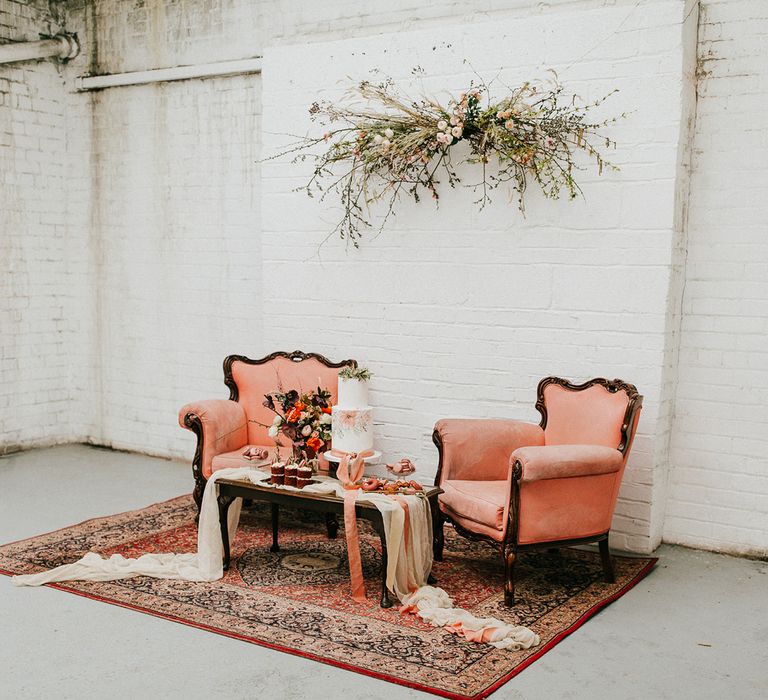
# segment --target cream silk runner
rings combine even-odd
[[[304,487],[303,491],[331,494],[342,497],[348,492],[371,503],[381,512],[388,552],[387,585],[404,604],[400,612],[416,614],[433,626],[441,626],[472,641],[487,643],[506,649],[526,649],[539,644],[539,637],[527,628],[509,625],[494,618],[477,618],[467,611],[453,608],[451,600],[442,589],[424,585],[432,568],[432,543],[431,516],[427,499],[416,496],[401,496],[396,500],[383,494],[346,489],[335,479],[321,478],[320,482]],[[12,580],[15,585],[39,586],[48,583],[73,580],[107,581],[146,575],[157,578],[197,581],[214,581],[223,577],[223,548],[219,523],[217,479],[246,481],[263,486],[270,486],[268,474],[247,467],[220,470],[213,473],[207,483],[202,503],[198,527],[198,553],[177,554],[173,553],[146,554],[132,560],[115,553],[106,560],[92,551],[77,561],[35,574],[14,576]],[[242,501],[239,497],[230,506],[228,514],[228,532],[233,542],[239,520]]]

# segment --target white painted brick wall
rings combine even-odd
[[[260,221],[258,191],[260,80],[258,75],[109,90],[95,95],[93,145],[100,196],[94,216],[94,226],[99,233],[98,321],[102,330],[99,347],[101,395],[98,441],[123,448],[166,454],[188,454],[194,438],[177,427],[176,414],[181,405],[194,399],[227,396],[222,380],[221,362],[228,353],[262,351]]]
[[[664,529],[664,540],[705,548],[764,555],[768,549],[768,296],[768,250],[766,194],[768,187],[768,139],[765,115],[768,104],[768,66],[765,49],[768,32],[768,4],[759,0],[705,0],[699,32],[700,77],[696,127],[676,411],[671,452],[671,471]]]
[[[68,232],[66,187],[70,165],[67,147],[67,93],[60,69],[52,60],[0,66],[0,437],[0,452],[26,445],[82,439],[87,435],[80,418],[85,412],[78,367],[84,354],[84,316],[91,290],[75,261],[83,247]],[[0,42],[39,39],[39,34],[56,32],[59,18],[51,14],[51,3],[0,1]]]
[[[467,57],[477,71],[516,84],[553,66],[573,90],[592,98],[616,86],[623,89],[614,109],[635,112],[614,130],[621,147],[615,155],[621,174],[583,175],[586,202],[548,202],[531,190],[525,220],[500,191],[493,206],[478,214],[470,190],[450,191],[439,204],[402,202],[392,225],[379,237],[364,240],[358,252],[333,239],[317,251],[339,211],[293,192],[310,170],[277,162],[263,165],[263,243],[264,269],[276,279],[298,281],[264,287],[264,330],[270,346],[314,346],[332,356],[352,354],[373,369],[372,400],[376,407],[377,442],[389,458],[405,454],[416,458],[425,476],[435,470],[436,452],[430,438],[435,420],[449,416],[504,416],[534,420],[535,384],[551,372],[579,380],[594,376],[618,376],[639,384],[646,398],[644,415],[614,521],[614,546],[638,550],[651,550],[650,500],[655,479],[667,480],[653,468],[665,338],[666,304],[669,291],[677,151],[681,117],[682,4],[654,3],[652,9],[627,19],[618,35],[609,32],[627,18],[626,8],[563,12],[551,17],[533,16],[443,29],[438,38],[451,48],[438,48],[434,31],[415,31],[319,44],[267,48],[264,66],[264,151],[273,153],[287,139],[279,133],[302,133],[311,128],[306,109],[313,98],[338,94],[347,74],[362,79],[370,68],[384,66],[395,79],[405,83],[414,64],[426,69],[425,90],[463,90],[473,76],[462,60]],[[596,26],[609,39],[596,48],[587,62],[568,67],[573,57],[592,43]],[[653,140],[653,168],[648,168],[643,148]]]
[[[354,355],[372,367],[380,444],[389,456],[411,454],[428,474],[436,458],[429,437],[434,420],[445,415],[501,415],[534,420],[534,384],[546,372],[581,379],[600,374],[634,380],[646,396],[646,408],[620,497],[612,545],[642,551],[665,539],[729,551],[766,551],[765,402],[765,206],[759,199],[765,187],[765,72],[757,48],[766,32],[765,3],[706,1],[699,52],[706,75],[700,84],[686,267],[681,189],[685,181],[686,54],[693,0],[612,0],[387,2],[248,0],[14,2],[0,0],[0,40],[28,38],[63,27],[80,33],[87,50],[63,71],[50,62],[0,69],[1,326],[0,442],[4,447],[77,438],[159,454],[191,456],[195,439],[176,425],[177,406],[189,399],[224,396],[220,360],[233,351],[257,356],[278,347],[316,349],[335,357]],[[297,180],[294,168],[275,163],[260,171],[262,103],[267,151],[291,128],[305,129],[307,102],[338,90],[336,79],[377,65],[401,79],[417,61],[434,77],[431,88],[461,90],[469,76],[459,62],[466,56],[484,74],[505,66],[508,83],[557,67],[566,83],[590,96],[615,85],[623,88],[612,105],[637,111],[618,129],[620,174],[584,176],[586,202],[552,204],[532,195],[526,220],[498,194],[494,207],[478,215],[465,191],[445,196],[439,209],[404,202],[386,233],[349,254],[334,241],[312,258],[335,213],[289,191]],[[266,53],[265,77],[249,76],[75,94],[74,76],[241,58]],[[678,357],[678,300],[684,283],[682,338]],[[303,287],[285,284],[286,276],[300,277]]]

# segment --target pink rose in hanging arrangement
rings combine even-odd
[[[529,184],[536,183],[547,198],[576,197],[582,192],[575,180],[575,154],[580,151],[595,160],[599,172],[613,165],[606,161],[600,149],[616,145],[602,130],[626,115],[596,120],[590,116],[615,90],[600,99],[586,103],[566,94],[556,78],[545,85],[525,84],[493,99],[486,85],[475,86],[443,104],[427,97],[415,99],[401,95],[390,78],[380,83],[364,81],[350,89],[350,102],[314,102],[309,110],[312,119],[327,123],[329,127],[321,136],[304,138],[267,159],[293,155],[295,160],[315,159],[313,173],[303,189],[311,196],[319,191],[321,199],[335,192],[341,199],[343,216],[332,232],[358,246],[363,230],[374,227],[368,219],[373,204],[383,202],[383,215],[378,231],[383,229],[401,194],[410,195],[418,202],[424,189],[437,201],[439,185],[447,183],[450,188],[460,184],[451,150],[459,142],[467,144],[469,153],[461,161],[481,165],[478,178],[469,186],[479,191],[478,205],[482,208],[490,202],[493,189],[508,185],[516,194],[520,210],[524,212],[524,194]],[[493,171],[486,167],[493,157],[498,165]],[[327,187],[322,183],[327,177],[332,183]],[[318,155],[317,146],[326,147]],[[367,106],[359,106],[361,97]]]

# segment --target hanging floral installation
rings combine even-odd
[[[425,191],[436,201],[440,199],[438,188],[446,182],[451,188],[461,183],[456,167],[462,161],[479,165],[479,181],[468,185],[480,194],[476,203],[482,208],[490,202],[490,191],[507,184],[524,213],[524,195],[530,183],[536,183],[547,198],[557,199],[565,192],[572,200],[582,192],[574,177],[575,171],[585,169],[574,161],[575,154],[581,150],[595,161],[599,174],[606,167],[618,169],[605,159],[600,149],[615,148],[615,142],[600,131],[625,115],[594,122],[589,112],[599,106],[614,92],[587,104],[574,97],[567,97],[556,78],[549,84],[526,83],[493,102],[487,85],[473,86],[444,105],[432,99],[409,100],[399,92],[390,78],[378,83],[363,81],[353,87],[341,103],[314,102],[309,109],[312,120],[326,125],[327,130],[319,137],[303,137],[269,159],[293,155],[296,162],[314,158],[314,170],[307,184],[301,187],[311,197],[317,191],[323,199],[330,193],[339,194],[344,215],[328,237],[337,234],[357,247],[363,231],[374,227],[369,220],[371,205],[383,201],[387,207],[377,230],[382,231],[401,194],[410,195],[418,202]],[[464,143],[469,147],[460,155],[455,146]]]

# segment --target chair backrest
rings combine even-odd
[[[345,366],[357,367],[357,362],[351,359],[340,362],[333,362],[319,354],[296,351],[290,353],[279,351],[257,360],[237,355],[228,356],[224,361],[224,380],[230,391],[230,399],[243,404],[248,422],[248,443],[259,445],[273,445],[273,440],[267,436],[268,426],[272,424],[275,414],[263,405],[266,393],[294,389],[302,393],[320,387],[330,390],[332,403],[336,404],[338,393],[338,372]]]
[[[633,439],[642,402],[635,386],[618,379],[611,380],[596,378],[578,385],[557,377],[547,377],[539,383],[536,407],[542,416],[541,425],[545,434],[545,444],[551,445],[566,444],[595,444],[616,448],[626,455]]]

